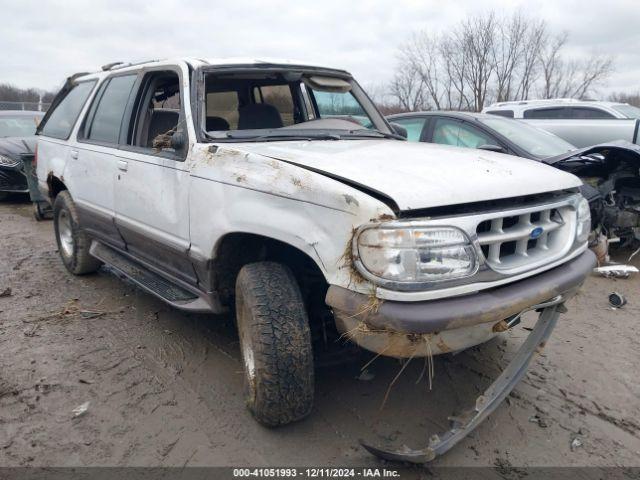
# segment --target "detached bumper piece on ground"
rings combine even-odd
[[[433,435],[430,439],[428,446],[422,449],[412,449],[406,446],[396,449],[388,449],[381,447],[376,447],[361,441],[364,448],[374,455],[385,460],[406,462],[418,464],[426,463],[445,453],[477,427],[488,415],[492,413],[509,394],[526,373],[530,362],[539,347],[543,347],[554,328],[563,307],[564,298],[560,296],[549,303],[542,311],[534,328],[520,348],[512,361],[497,379],[476,400],[475,406],[457,417],[450,417],[452,428],[440,435]]]

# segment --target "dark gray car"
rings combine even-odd
[[[386,117],[389,121],[406,128],[408,140],[480,149],[509,154],[543,162],[576,175],[583,180],[582,193],[590,203],[593,227],[611,238],[621,238],[624,244],[638,244],[640,238],[640,147],[627,141],[609,142],[583,148],[578,148],[553,134],[517,120],[486,114],[466,112],[436,112],[400,113]]]
[[[23,157],[29,155],[33,155],[35,147],[35,130],[44,113],[36,111],[0,111],[0,199],[5,198],[10,192],[23,193],[28,192],[27,180],[24,172]]]

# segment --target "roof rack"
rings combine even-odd
[[[116,70],[128,67],[133,66],[141,65],[160,61],[160,59],[150,59],[152,60],[147,60],[134,63],[130,62],[124,63],[126,62],[114,62],[106,64],[101,67],[102,71],[107,71]]]

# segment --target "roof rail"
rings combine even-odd
[[[123,63],[125,62],[113,62],[102,66],[101,68],[103,71],[107,71],[116,70],[133,66],[141,65],[149,63],[152,63],[160,61],[160,59],[153,59],[133,63],[131,62]]]
[[[113,69],[115,67],[120,65],[124,65],[124,63],[122,62],[113,62],[111,63],[106,64],[102,66],[101,65],[101,70],[104,71],[109,71]]]

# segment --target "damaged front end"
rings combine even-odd
[[[529,364],[539,347],[543,346],[553,330],[559,315],[565,311],[564,303],[576,293],[596,263],[594,253],[587,249],[577,257],[557,267],[537,275],[489,290],[466,295],[412,302],[386,300],[373,304],[369,295],[355,292],[339,286],[330,286],[325,301],[332,309],[338,330],[360,346],[381,355],[403,358],[430,356],[463,349],[481,343],[498,334],[517,325],[523,313],[534,310],[540,313],[538,321],[511,362],[487,390],[476,399],[474,406],[461,414],[450,417],[452,428],[441,434],[431,436],[428,445],[421,449],[376,447],[366,443],[362,444],[369,452],[383,459],[415,463],[425,463],[446,452],[467,435],[502,402],[526,372]]]
[[[640,244],[640,146],[624,141],[618,141],[585,148],[545,160],[546,163],[580,177],[584,183],[581,189],[583,195],[590,202],[593,233],[591,244],[598,254],[600,264],[606,257],[608,243],[620,243],[621,247],[639,248]]]

